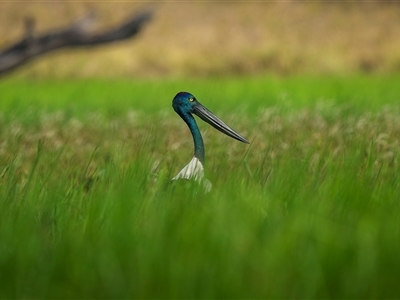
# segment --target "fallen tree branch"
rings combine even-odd
[[[152,15],[152,11],[143,11],[136,14],[120,25],[111,30],[94,34],[89,32],[88,28],[92,24],[94,17],[93,13],[88,14],[87,16],[64,29],[47,33],[37,36],[34,33],[34,27],[35,23],[33,19],[26,19],[25,24],[26,30],[25,37],[21,40],[13,45],[8,47],[4,50],[0,50],[0,76],[9,72],[26,63],[36,57],[57,49],[71,47],[90,47],[127,39],[133,37],[141,30],[143,25],[151,19]]]

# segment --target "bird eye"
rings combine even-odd
[[[192,102],[195,100],[192,96],[190,99],[189,97],[189,101]]]

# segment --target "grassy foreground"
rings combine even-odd
[[[399,77],[299,78],[258,77],[254,78],[184,81],[101,81],[95,80],[62,82],[0,81],[1,95],[0,106],[0,298],[10,298],[311,298],[396,298],[400,293],[400,204],[399,179],[400,93],[396,87]],[[206,175],[213,185],[212,191],[205,194],[201,186],[191,182],[171,183],[170,179],[191,159],[192,141],[186,126],[171,109],[171,98],[181,89],[193,92],[202,103],[252,142],[248,146],[223,136],[206,124],[200,123],[206,146]]]

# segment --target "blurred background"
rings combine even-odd
[[[120,23],[136,12],[149,7],[154,9],[154,16],[138,35],[125,41],[92,48],[62,49],[37,58],[6,76],[34,78],[78,78],[97,77],[114,78],[129,77],[136,78],[245,75],[268,73],[281,75],[298,74],[343,74],[364,72],[369,73],[392,73],[400,71],[400,2],[359,2],[355,3],[288,1],[227,3],[197,2],[158,2],[154,3],[136,2],[0,2],[0,48],[3,49],[24,37],[24,19],[28,17],[35,19],[35,34],[66,27],[92,10],[96,12],[96,30],[102,30]]]

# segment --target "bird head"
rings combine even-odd
[[[194,107],[198,102],[196,98],[191,94],[187,92],[179,92],[174,98],[172,104],[173,107],[176,112],[182,117],[182,115],[186,114],[190,114],[194,113]]]
[[[200,103],[191,93],[185,92],[179,92],[173,99],[172,105],[176,113],[177,113],[187,122],[188,115],[194,114],[212,126],[219,131],[231,137],[244,143],[249,143],[247,140],[232,129]]]

